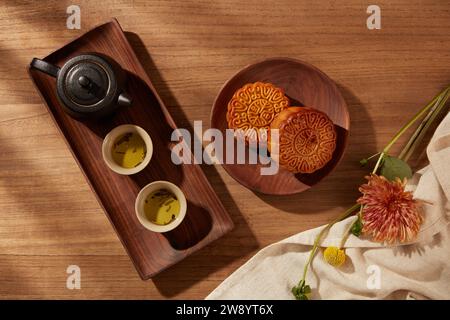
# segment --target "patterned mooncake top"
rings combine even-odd
[[[228,104],[227,119],[229,129],[241,129],[246,136],[247,141],[258,137],[260,132],[269,129],[271,123],[277,115],[289,105],[289,100],[284,94],[282,90],[269,83],[256,82],[248,84],[237,90]]]
[[[336,139],[337,137],[333,123],[325,113],[311,108],[303,107],[291,107],[282,112],[272,124],[271,129],[279,129],[279,152],[277,156],[280,165],[292,172],[297,173],[311,173],[325,166],[331,159],[336,146]]]

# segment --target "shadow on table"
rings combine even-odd
[[[218,196],[232,218],[235,227],[231,232],[204,248],[195,253],[151,279],[162,295],[168,297],[172,297],[186,290],[218,269],[230,263],[239,258],[249,254],[258,248],[258,243],[247,223],[245,221],[235,203],[229,194],[225,185],[217,171],[213,166],[202,165],[203,170]],[[169,101],[172,114],[175,122],[183,125],[192,133],[192,127],[178,103],[158,71],[138,34],[130,32],[125,32],[127,38],[130,42],[145,70],[149,76],[160,95],[163,101]],[[238,235],[245,235],[245,244],[241,243],[242,236]],[[214,256],[204,252],[214,252]]]

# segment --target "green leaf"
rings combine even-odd
[[[303,298],[305,295],[301,292],[301,288],[298,286],[292,288],[292,292],[294,296],[296,299],[297,300],[304,300]]]
[[[361,234],[363,226],[363,224],[360,219],[359,217],[354,223],[351,228],[351,233],[356,236],[359,237]]]
[[[361,158],[360,163],[361,167],[365,167],[367,165],[368,161],[368,159],[364,159],[366,158],[362,159]]]
[[[301,280],[298,285],[293,287],[291,290],[292,293],[296,299],[297,300],[309,300],[308,295],[309,294],[311,293],[311,289],[309,285],[306,285],[306,284],[304,280]]]
[[[408,164],[404,161],[398,158],[390,156],[385,156],[380,172],[385,178],[392,181],[396,178],[400,178],[401,180],[412,177],[412,171]]]

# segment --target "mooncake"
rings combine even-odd
[[[324,167],[331,159],[336,146],[336,141],[337,135],[333,123],[325,113],[308,107],[290,107],[280,112],[271,124],[270,130],[278,129],[279,139],[271,140],[269,144],[271,155],[281,166],[294,173],[312,173]],[[276,143],[278,146],[278,153],[275,152]]]
[[[256,82],[247,84],[235,92],[228,104],[227,117],[228,128],[236,130],[240,129],[245,136],[246,141],[256,140],[260,138],[262,134],[266,133],[269,129],[271,123],[280,112],[289,106],[289,100],[284,94],[283,90],[269,83]]]

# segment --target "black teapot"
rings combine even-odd
[[[34,58],[30,64],[31,68],[41,71],[56,78],[57,86],[57,96],[64,110],[72,116],[77,117],[103,117],[111,114],[118,108],[122,106],[126,107],[131,105],[131,99],[123,90],[126,79],[126,74],[119,64],[110,58],[97,53],[90,53],[76,56],[67,61],[61,68],[38,58]]]

